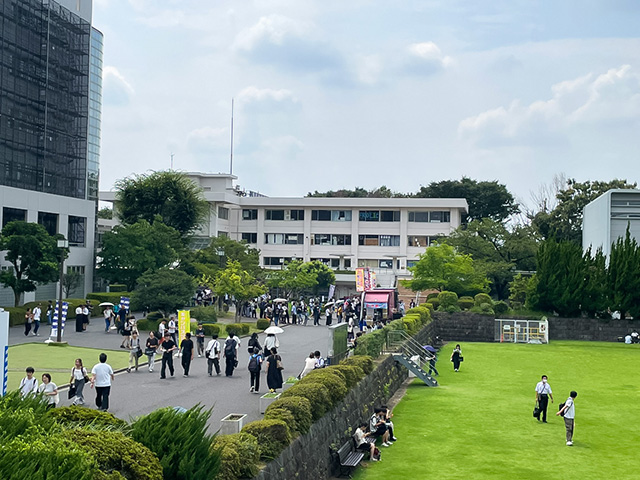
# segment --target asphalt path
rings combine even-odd
[[[196,353],[191,366],[189,378],[184,378],[180,358],[174,358],[175,376],[160,380],[160,361],[156,362],[153,373],[149,372],[146,365],[141,365],[138,371],[117,373],[111,389],[109,411],[118,417],[128,420],[166,406],[189,408],[199,403],[206,408],[213,408],[209,424],[211,433],[220,429],[221,419],[230,414],[246,414],[245,423],[260,419],[259,395],[250,392],[250,375],[247,369],[249,355],[247,351],[248,337],[242,337],[239,350],[238,367],[231,378],[224,375],[224,360],[221,361],[221,376],[208,377],[206,357],[198,358]],[[323,356],[327,355],[330,343],[330,332],[326,326],[312,326],[286,325],[283,334],[277,335],[281,346],[278,350],[282,358],[284,379],[299,374],[304,365],[304,361],[311,351],[320,350]],[[68,322],[63,339],[71,345],[101,349],[108,354],[110,350],[118,350],[123,338],[112,329],[109,334],[104,332],[104,321],[98,317],[92,319],[85,333],[75,333],[75,322]],[[24,337],[24,327],[11,327],[9,341],[10,345],[45,341],[50,331],[50,326],[43,324],[40,329],[41,337]],[[87,406],[94,406],[95,393],[87,386],[84,392]],[[265,368],[260,380],[260,393],[267,393]],[[98,361],[98,351],[95,359],[83,358],[88,370]],[[60,406],[70,405],[66,391],[60,394]],[[141,332],[141,344],[145,342],[148,334]],[[265,334],[260,334],[260,344],[264,345]],[[146,360],[146,355],[139,360]]]

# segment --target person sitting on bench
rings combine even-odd
[[[369,451],[371,461],[378,461],[374,454],[375,450],[375,442],[369,442],[366,440],[367,434],[367,427],[366,423],[361,423],[356,430],[354,434],[354,437],[356,445],[356,450]]]
[[[370,419],[370,435],[376,438],[381,437],[383,447],[388,447],[391,445],[388,441],[389,437],[389,433],[386,425],[386,421],[382,413],[379,408],[376,408],[373,415]]]
[[[382,412],[389,435],[389,441],[394,442],[398,439],[394,435],[394,425],[391,419],[393,415],[392,411],[389,409],[387,405],[381,405],[380,410]]]

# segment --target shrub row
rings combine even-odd
[[[215,306],[200,306],[196,307],[190,308],[190,314],[191,318],[199,322],[203,323],[212,324],[217,322],[217,310]]]
[[[256,323],[256,328],[260,330],[264,330],[269,327],[270,323],[271,322],[267,319],[258,319]]]

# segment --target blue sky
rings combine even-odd
[[[536,1],[288,0],[235,1],[214,0],[94,0],[93,24],[105,34],[105,65],[101,171],[101,190],[110,189],[116,180],[133,173],[169,168],[171,152],[176,170],[228,173],[231,99],[235,99],[234,171],[241,186],[273,196],[305,195],[308,191],[386,185],[395,191],[414,191],[429,182],[464,176],[503,182],[521,201],[529,202],[531,193],[560,173],[582,180],[622,178],[637,182],[640,143],[640,2],[629,0]]]

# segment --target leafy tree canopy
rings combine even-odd
[[[188,273],[196,277],[204,275],[215,277],[220,270],[225,268],[229,261],[236,261],[240,263],[241,267],[255,277],[259,277],[261,272],[259,254],[259,250],[251,247],[246,242],[239,242],[224,236],[212,237],[209,245],[205,248],[194,251],[188,251],[183,259],[181,268]]]
[[[558,241],[568,241],[582,245],[582,232],[583,210],[586,205],[610,189],[633,189],[637,187],[637,183],[629,183],[624,179],[616,179],[609,181],[593,181],[579,182],[574,179],[568,179],[565,188],[560,190],[556,196],[558,201],[557,206],[551,211],[540,210],[532,219],[532,224],[545,239],[554,238]]]
[[[279,270],[273,270],[266,273],[267,279],[267,285],[274,290],[276,288],[280,290],[279,295],[286,298],[292,298],[305,291],[311,291],[318,288],[318,276],[317,265],[310,266],[299,260],[295,260],[288,263]],[[322,263],[318,262],[324,267]]]
[[[316,275],[316,285],[314,288],[314,293],[317,294],[321,291],[324,291],[328,290],[329,286],[335,282],[335,274],[333,270],[322,262],[318,260],[303,263],[300,268],[302,272],[314,274]]]
[[[415,196],[423,198],[465,198],[469,205],[469,213],[463,221],[468,221],[488,218],[498,221],[505,220],[510,216],[519,212],[519,207],[511,193],[507,190],[506,186],[495,181],[477,181],[463,176],[461,180],[447,180],[431,183],[427,186],[422,186]]]
[[[415,266],[410,268],[414,275],[413,279],[403,283],[415,291],[434,289],[442,291],[452,291],[460,295],[469,295],[489,291],[488,280],[482,271],[478,270],[475,266],[471,255],[458,253],[453,246],[446,244],[430,246],[421,256]]]
[[[120,180],[116,183],[116,212],[123,224],[130,225],[142,219],[150,223],[154,223],[159,218],[162,222],[176,230],[183,236],[194,233],[206,218],[209,211],[209,206],[202,193],[202,189],[194,183],[184,174],[176,171],[159,171],[148,174],[137,175]]]
[[[140,220],[134,224],[116,226],[112,231],[104,233],[102,249],[100,255],[102,259],[99,264],[98,274],[112,283],[124,283],[132,291],[139,277],[148,270],[154,271],[160,268],[170,266],[179,259],[183,247],[179,233],[174,229],[157,220],[152,224],[144,220]]]
[[[108,207],[105,207],[98,210],[97,217],[100,219],[112,219],[113,217],[113,209]]]
[[[405,197],[410,195],[391,191],[388,187],[384,186],[370,190],[358,187],[352,190],[346,189],[339,189],[335,191],[331,190],[324,192],[315,191],[314,193],[309,192],[306,197],[329,197],[352,198],[384,198]]]
[[[50,235],[42,225],[20,221],[13,221],[7,223],[0,234],[0,251],[6,251],[5,260],[11,263],[12,269],[5,270],[0,273],[0,282],[3,286],[11,288],[14,293],[14,305],[19,306],[22,293],[35,291],[38,283],[42,284],[57,281],[60,255],[56,237]]]
[[[159,310],[167,314],[172,313],[188,304],[194,294],[196,285],[194,279],[183,271],[167,268],[164,268],[154,271],[149,270],[139,277],[136,290],[133,294],[138,304],[146,306],[151,310]]]

